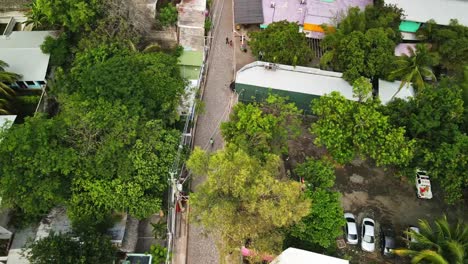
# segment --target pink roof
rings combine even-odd
[[[394,52],[395,56],[401,56],[405,54],[408,56],[410,56],[411,55],[409,50],[407,49],[410,48],[414,50],[416,49],[416,44],[408,43],[400,43],[395,47],[395,51]]]
[[[315,24],[323,24],[336,25],[343,14],[344,16],[350,7],[357,7],[364,9],[367,5],[372,4],[373,0],[337,0],[330,2],[330,0],[326,1],[322,0],[305,0],[305,4],[300,4],[301,0],[263,0],[263,4],[264,24],[285,20],[292,22],[297,22],[300,24],[308,23]],[[275,4],[275,8],[270,7],[273,2]]]

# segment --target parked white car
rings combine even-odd
[[[432,196],[431,184],[430,179],[426,172],[421,170],[417,170],[416,173],[416,177],[415,181],[416,181],[417,194],[418,198],[425,199],[432,199],[433,195]]]
[[[344,217],[346,221],[345,230],[345,234],[346,242],[349,244],[354,245],[358,244],[358,234],[356,221],[354,215],[351,213],[346,213],[345,212]]]
[[[409,248],[411,243],[416,243],[418,242],[416,238],[414,236],[410,234],[410,231],[412,231],[416,233],[420,233],[420,229],[418,227],[410,225],[407,229],[405,234],[406,238],[407,247]]]
[[[369,218],[364,218],[362,222],[362,228],[361,232],[362,236],[361,241],[361,247],[363,251],[372,252],[375,250],[375,223],[373,219]]]

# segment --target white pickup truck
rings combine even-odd
[[[426,172],[421,170],[417,170],[416,173],[416,184],[417,194],[418,198],[425,199],[432,199],[433,195],[432,195],[430,178],[428,177]]]

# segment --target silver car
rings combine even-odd
[[[361,243],[361,247],[363,251],[372,252],[375,250],[375,223],[373,219],[369,218],[364,218],[362,222],[362,229],[361,233],[362,233]]]
[[[344,217],[346,221],[345,230],[345,234],[346,242],[349,244],[354,245],[358,244],[358,234],[356,221],[354,215],[351,213],[346,213],[345,212]]]

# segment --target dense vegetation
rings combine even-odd
[[[48,112],[27,118],[21,123],[0,134],[0,195],[3,207],[11,208],[20,224],[29,224],[46,215],[55,206],[65,206],[74,226],[84,226],[90,230],[99,225],[110,222],[109,217],[115,213],[124,212],[138,218],[144,218],[161,210],[167,187],[167,179],[172,168],[179,146],[180,132],[174,128],[178,119],[177,108],[183,95],[186,82],[180,75],[177,58],[180,54],[179,50],[160,51],[155,45],[145,46],[143,41],[152,19],[142,15],[133,1],[113,0],[100,1],[92,0],[37,0],[32,3],[27,22],[37,29],[57,29],[58,36],[48,37],[41,47],[44,52],[51,54],[51,65],[56,66],[54,79],[49,81],[48,97],[56,102]],[[90,235],[86,234],[54,235],[31,245],[33,263],[113,263],[107,256],[113,256],[115,251],[106,237],[98,233]],[[0,86],[3,96],[14,96],[5,84],[19,77],[3,70],[6,65],[2,62],[0,66]],[[2,107],[7,103],[1,98]],[[84,240],[75,240],[75,235]],[[83,250],[69,250],[76,247]]]
[[[468,63],[468,29],[454,21],[447,26],[440,26],[431,21],[421,27],[417,35],[424,43],[417,44],[415,49],[409,49],[408,54],[397,58],[393,54],[395,46],[401,40],[398,28],[403,12],[394,6],[383,5],[383,1],[377,1],[376,5],[367,7],[364,11],[352,7],[335,30],[327,32],[322,44],[326,51],[321,60],[322,67],[344,72],[342,76],[354,86],[356,99],[359,103],[349,102],[337,94],[325,96],[313,104],[313,112],[320,118],[312,127],[312,131],[316,136],[316,143],[326,146],[333,159],[340,163],[347,163],[357,156],[374,160],[379,165],[390,165],[397,168],[400,174],[412,178],[417,167],[425,169],[442,188],[447,202],[452,204],[462,200],[464,191],[468,185],[468,160],[467,135],[468,83],[466,77],[466,67]],[[415,97],[405,101],[397,98],[386,106],[380,106],[380,102],[359,91],[364,85],[363,77],[370,78],[375,96],[378,91],[378,78],[402,81],[399,89],[405,89],[411,83],[416,92]]]
[[[309,63],[313,56],[312,50],[309,47],[305,34],[298,32],[299,24],[285,21],[280,21],[269,24],[266,30],[258,32],[251,32],[249,36],[251,38],[249,44],[252,49],[252,52],[261,60],[276,63],[292,65],[305,65]]]

